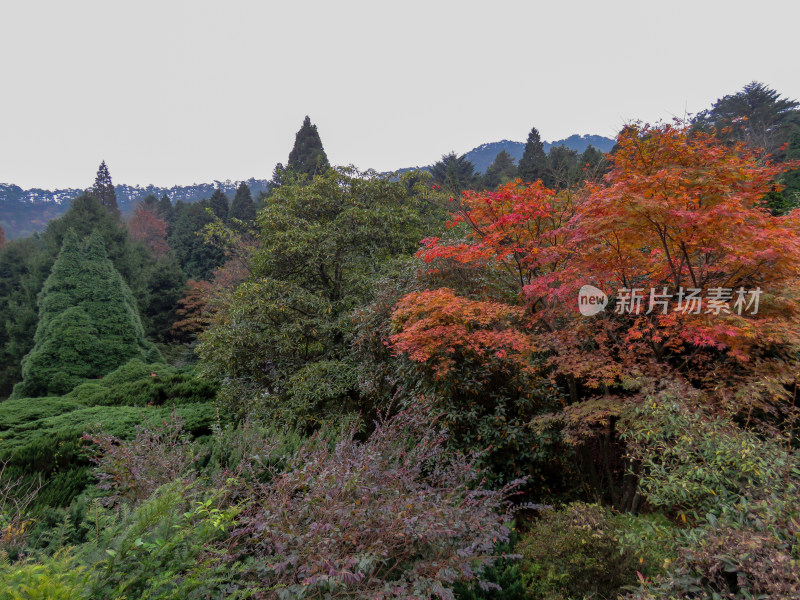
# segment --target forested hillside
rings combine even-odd
[[[194,189],[201,199],[151,187],[136,197],[113,183],[111,168],[102,162],[91,187],[62,202],[38,234],[0,238],[0,599],[296,599],[300,598],[569,600],[800,599],[800,405],[800,104],[757,81],[727,95],[691,120],[652,124],[630,122],[611,144],[592,136],[549,147],[532,126],[521,145],[487,144],[465,155],[447,154],[428,169],[389,174],[331,165],[318,127],[306,116],[285,162],[275,166],[271,180]]]
[[[11,239],[29,236],[35,232],[44,231],[49,221],[66,213],[72,200],[82,194],[85,190],[77,189],[66,189],[52,190],[32,189],[24,190],[16,185],[0,182],[0,227],[4,228],[7,237]],[[142,187],[138,186],[120,185],[115,186],[119,207],[124,216],[130,216],[138,203],[148,196],[162,197],[166,195],[174,202],[194,203],[207,198],[217,189],[232,197],[241,182],[216,181],[211,183],[165,188],[150,185]],[[244,182],[256,197],[267,191],[267,180],[250,179]]]

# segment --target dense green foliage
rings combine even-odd
[[[100,202],[115,218],[119,218],[120,214],[117,201],[115,189],[106,163],[102,161],[99,167],[94,184],[92,188],[92,195],[97,198]]]
[[[311,123],[310,118],[306,116],[299,131],[297,132],[294,145],[289,155],[286,170],[294,174],[310,178],[324,173],[330,166],[319,134],[316,125]]]
[[[209,202],[204,201],[190,204],[179,202],[174,205],[169,230],[169,245],[174,251],[183,272],[190,279],[210,280],[214,272],[224,261],[224,251],[207,244],[201,234],[204,228],[214,222],[215,214],[212,210]]]
[[[39,319],[34,340],[34,347],[22,362],[23,381],[15,387],[13,397],[31,397],[64,394],[86,379],[101,377],[136,356],[152,362],[159,357],[158,351],[146,338],[132,293],[107,256],[101,236],[94,232],[83,245],[72,230],[65,236],[61,251],[39,297]]]
[[[234,197],[231,203],[229,215],[231,219],[237,219],[244,222],[251,222],[255,220],[256,216],[256,210],[250,189],[246,183],[242,182],[237,189]]]
[[[252,398],[264,398],[263,390],[270,390],[267,399],[274,409],[291,419],[316,420],[326,414],[356,408],[359,395],[358,369],[349,348],[353,334],[352,313],[372,298],[374,279],[394,272],[400,258],[412,254],[423,234],[424,225],[440,218],[438,208],[418,185],[411,194],[405,184],[371,173],[361,174],[346,170],[331,170],[307,183],[281,186],[273,195],[257,217],[261,244],[252,259],[252,276],[226,297],[212,327],[203,335],[199,350],[208,373],[224,382],[233,403],[252,407]]]
[[[467,189],[472,189],[478,181],[478,177],[475,171],[474,166],[464,155],[458,156],[454,153],[450,153],[442,156],[441,160],[432,165],[430,170],[432,178],[432,182],[444,189],[448,193],[456,195]]]
[[[755,82],[701,113],[692,126],[625,127],[611,155],[595,149],[586,135],[580,148],[545,144],[533,128],[524,151],[508,142],[481,147],[482,176],[466,156],[446,155],[428,172],[386,175],[329,166],[317,130],[306,116],[285,169],[277,165],[270,191],[254,203],[249,185],[216,185],[196,204],[145,195],[131,220],[120,221],[105,163],[94,186],[41,234],[0,246],[0,395],[18,381],[13,398],[0,402],[0,599],[71,599],[352,598],[470,600],[781,600],[800,597],[800,457],[797,434],[798,293],[798,165],[770,163],[800,159],[798,104]],[[752,268],[742,281],[762,286],[763,315],[629,314],[612,309],[590,317],[577,315],[574,296],[586,281],[611,282],[619,259],[623,284],[647,286],[670,279],[701,286]]]

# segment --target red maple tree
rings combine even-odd
[[[128,224],[129,235],[132,240],[143,244],[149,249],[152,255],[159,256],[167,253],[170,249],[167,240],[167,226],[165,221],[159,217],[156,211],[141,203],[136,206],[133,216]]]
[[[631,125],[620,134],[610,170],[602,182],[588,183],[578,195],[515,182],[503,186],[496,192],[466,192],[452,225],[466,227],[462,241],[446,243],[437,237],[426,240],[419,256],[440,269],[449,262],[481,272],[480,285],[467,290],[468,300],[447,289],[411,294],[400,302],[394,315],[394,349],[419,362],[428,362],[439,373],[445,372],[458,348],[502,353],[505,359],[524,369],[534,348],[548,358],[556,373],[580,383],[583,389],[604,389],[645,376],[661,377],[672,372],[708,389],[727,389],[720,395],[768,404],[786,396],[787,385],[793,383],[800,337],[799,317],[800,229],[796,213],[774,218],[763,206],[763,197],[773,189],[776,176],[798,164],[767,164],[741,145],[726,145],[679,124],[657,126]],[[587,283],[598,287],[612,297],[606,311],[590,318],[578,313],[578,290]],[[752,312],[756,294],[761,302],[755,314],[737,314],[737,293]],[[702,300],[688,311],[685,300],[689,289]],[[634,311],[629,298],[641,295],[642,310]]]

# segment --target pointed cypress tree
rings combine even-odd
[[[209,200],[209,205],[212,211],[218,218],[224,222],[228,220],[229,208],[228,198],[221,189],[216,189],[212,194]]]
[[[246,183],[242,182],[238,187],[230,208],[230,217],[238,219],[246,222],[255,220],[256,216],[256,211],[250,190]]]
[[[526,182],[534,182],[540,179],[545,179],[547,171],[547,157],[544,151],[544,147],[537,129],[534,126],[528,136],[523,155],[519,162],[519,176]]]
[[[478,177],[474,172],[474,164],[466,158],[466,155],[458,156],[453,152],[442,156],[441,160],[432,165],[430,169],[432,182],[444,188],[448,193],[455,194],[460,194],[463,190],[471,189],[479,182]]]
[[[517,173],[517,167],[514,163],[514,160],[506,150],[501,150],[496,156],[493,162],[487,169],[483,177],[483,186],[487,189],[494,190],[500,185],[514,179]]]
[[[34,338],[34,347],[22,362],[23,381],[15,386],[12,397],[33,397],[64,394],[87,379],[102,377],[133,358],[140,358],[149,362],[161,359],[158,350],[146,339],[133,295],[121,276],[107,257],[102,237],[96,231],[82,245],[74,231],[70,230],[65,237],[61,251],[39,296],[39,320]]]
[[[118,207],[115,190],[108,168],[103,160],[98,169],[94,185],[92,189],[92,193],[100,202],[104,206],[118,218],[120,214]]]
[[[311,123],[309,116],[306,116],[300,129],[297,133],[294,146],[289,156],[286,169],[300,175],[304,175],[310,178],[327,170],[330,166],[316,126]]]
[[[166,221],[168,225],[172,222],[173,216],[173,208],[170,200],[166,193],[164,194],[157,204],[157,211],[160,217]]]

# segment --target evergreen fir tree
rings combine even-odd
[[[34,338],[34,347],[22,362],[23,381],[15,385],[12,397],[36,397],[48,395],[62,395],[87,379],[102,377],[134,357],[150,362],[161,359],[158,350],[146,338],[132,292],[107,256],[102,237],[95,231],[83,245],[73,229],[65,235],[62,248],[39,297],[39,320]]]
[[[6,239],[4,231],[2,227],[0,227],[0,248],[1,248],[5,245],[6,241]]]
[[[545,180],[547,171],[547,157],[544,151],[544,147],[537,129],[533,127],[528,136],[522,158],[519,163],[519,177],[526,182],[534,182],[541,179]]]
[[[221,189],[216,189],[212,194],[209,200],[209,205],[214,215],[224,222],[228,221],[229,205],[228,198]]]
[[[500,185],[514,179],[517,174],[517,169],[513,159],[507,151],[502,150],[495,158],[491,165],[487,169],[483,177],[483,186],[487,189],[494,190]]]
[[[117,203],[115,190],[106,162],[102,161],[98,169],[94,185],[92,189],[92,193],[100,202],[104,206],[119,219],[120,214]]]
[[[158,203],[157,208],[159,215],[169,223],[171,219],[172,205],[169,197],[165,193]]]
[[[800,206],[800,169],[795,169],[784,174],[782,181],[785,186],[783,194],[786,200],[786,208],[790,210]],[[787,160],[791,161],[800,160],[800,128],[793,130],[789,138],[787,153]]]
[[[448,193],[457,194],[465,190],[474,188],[479,182],[478,177],[474,172],[474,164],[467,159],[465,155],[459,156],[452,152],[442,156],[441,160],[434,164],[431,168],[432,182],[444,188]]]
[[[246,183],[242,182],[238,187],[230,208],[230,217],[246,222],[254,221],[256,217],[256,210],[250,190]]]
[[[311,123],[310,118],[306,116],[302,125],[296,136],[295,142],[286,166],[286,170],[311,178],[328,170],[330,166],[316,126]]]

